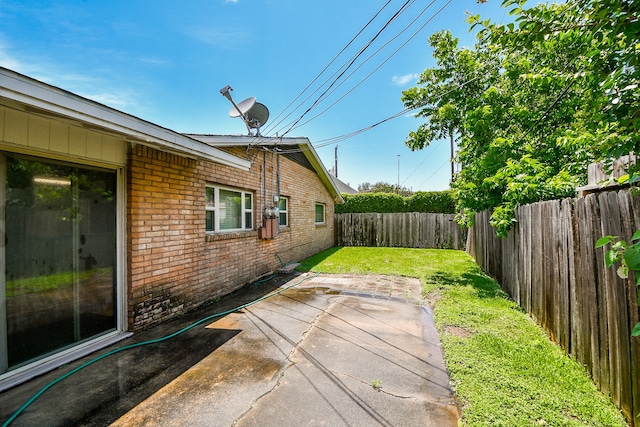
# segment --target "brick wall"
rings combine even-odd
[[[257,230],[262,219],[263,197],[263,179],[266,169],[267,199],[271,200],[276,189],[277,158],[272,153],[246,152],[245,148],[230,150],[240,156],[250,155],[253,159],[252,166],[248,172],[215,163],[189,159],[134,144],[130,149],[127,185],[128,283],[128,309],[130,330],[141,330],[229,293],[277,269],[283,263],[298,261],[334,245],[333,214],[333,199],[315,172],[280,156],[280,187],[282,195],[289,197],[290,226],[282,229],[278,237],[270,240],[259,239]],[[205,184],[216,184],[254,191],[254,231],[221,234],[207,234],[205,230]],[[326,203],[326,223],[320,227],[315,224],[315,202]]]

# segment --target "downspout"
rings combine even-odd
[[[278,223],[277,234],[279,237],[280,231],[279,217],[280,195],[280,155],[279,151],[276,151],[277,155],[277,205],[278,219],[277,217]]]
[[[263,153],[263,190],[262,205],[260,213],[262,219],[261,223],[264,228],[264,224],[265,226],[264,218],[266,207],[267,209],[266,181],[267,174],[266,173],[266,150],[264,150]]]

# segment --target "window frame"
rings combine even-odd
[[[314,220],[316,225],[322,225],[326,224],[326,203],[317,202],[315,203]],[[318,207],[322,207],[322,220],[320,223],[318,220]]]
[[[217,233],[230,233],[254,230],[254,192],[249,190],[213,184],[206,184],[205,193],[205,216],[212,212],[213,217],[211,220],[212,229],[208,228],[209,220],[207,217],[205,223],[206,232],[210,234]],[[220,222],[221,218],[220,193],[221,190],[240,194],[240,209],[239,214],[240,218],[240,228],[229,228],[221,229]],[[213,204],[209,204],[209,190],[213,190]],[[247,196],[250,200],[250,208],[247,208]]]
[[[280,196],[280,199],[278,203],[279,212],[278,221],[280,227],[289,227],[290,225],[289,207],[289,197],[284,196]],[[284,225],[281,220],[284,214],[285,221]],[[282,209],[282,202],[284,202],[284,209]]]

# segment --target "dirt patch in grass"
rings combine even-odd
[[[472,335],[471,331],[463,327],[452,325],[445,325],[444,328],[444,332],[449,335],[458,336],[456,337],[466,338]]]
[[[436,291],[432,291],[427,294],[424,298],[424,302],[428,304],[432,311],[434,309],[435,305],[442,297],[440,293]]]

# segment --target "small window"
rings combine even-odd
[[[235,189],[213,186],[206,186],[206,231],[213,232],[221,232],[230,231],[249,230],[253,229],[253,193]]]
[[[211,187],[206,187],[206,231],[214,231],[215,217],[215,188]]]
[[[244,201],[245,199],[244,208],[245,221],[244,228],[247,229],[253,229],[253,208],[252,193],[244,193]]]
[[[279,225],[282,226],[289,226],[289,221],[288,198],[284,197],[280,197],[279,206]]]
[[[315,208],[315,223],[318,224],[324,224],[325,222],[325,205],[321,203],[316,203]]]

